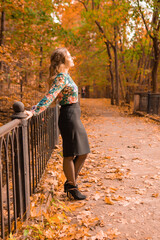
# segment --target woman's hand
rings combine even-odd
[[[26,118],[26,120],[32,117],[33,115],[34,114],[30,111],[25,110],[24,113],[27,115],[29,116]]]

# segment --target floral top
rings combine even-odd
[[[60,105],[64,105],[78,102],[78,88],[77,86],[69,75],[70,74],[59,73],[55,78],[51,88],[44,98],[40,101],[37,105],[33,106],[31,112],[34,114],[32,115],[37,115],[42,112],[57,98],[59,102]]]

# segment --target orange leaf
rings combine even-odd
[[[157,198],[159,195],[159,193],[155,193],[151,195],[153,196],[151,197],[153,197]]]
[[[125,200],[124,199],[124,198],[120,196],[116,197],[112,197],[112,200],[117,201]]]
[[[114,203],[109,197],[105,197],[105,200],[106,204],[113,205]]]

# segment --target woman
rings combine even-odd
[[[86,198],[86,196],[81,194],[76,183],[77,178],[79,173],[90,150],[87,135],[83,125],[80,119],[80,107],[78,101],[78,88],[68,73],[69,68],[74,66],[73,59],[70,54],[66,48],[58,48],[53,52],[51,56],[50,75],[51,80],[53,80],[52,86],[47,95],[35,106],[27,113],[30,115],[38,115],[43,111],[57,98],[61,106],[60,111],[59,121],[58,123],[63,142],[63,170],[67,180],[64,185],[64,191],[67,192],[67,196],[72,197],[78,200],[82,200]]]

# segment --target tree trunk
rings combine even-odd
[[[4,45],[4,29],[5,17],[5,13],[2,9],[1,16],[1,22],[0,35],[0,47],[3,43]],[[5,0],[1,1],[4,2],[4,1]]]
[[[100,24],[96,19],[95,21],[96,25],[97,25],[100,32],[100,34],[101,32],[106,41],[105,42],[105,43],[107,47],[107,51],[109,59],[109,68],[111,79],[111,88],[112,86],[111,95],[111,104],[114,105],[115,90],[114,85],[114,77],[112,69],[112,58],[110,50],[110,44],[106,37],[106,36],[103,29]]]
[[[153,50],[152,41],[150,41],[149,45],[150,49],[152,46],[151,53],[147,55],[147,70],[148,68],[149,72],[147,75],[147,81],[148,87],[148,91],[151,91],[151,83],[152,75],[151,77],[152,72],[149,71],[154,67],[153,66],[153,57],[154,59],[153,54]]]
[[[11,83],[10,74],[10,67],[8,66],[6,66],[6,79],[8,86],[8,91],[10,88]]]
[[[40,83],[42,82],[42,69],[43,55],[43,48],[41,45],[40,50],[40,66],[39,79],[39,87],[41,87]]]
[[[134,79],[134,83],[137,83],[137,78],[139,71],[141,59],[141,57],[138,61],[137,66],[137,68]]]
[[[95,4],[94,0],[92,0],[92,10],[94,10]]]
[[[121,78],[120,77],[119,75],[119,80],[121,93],[123,101],[125,101],[125,93],[124,89]]]
[[[23,78],[21,78],[20,83],[20,97],[21,101],[20,99],[21,103],[23,99]]]
[[[107,47],[107,51],[109,58],[109,68],[111,80],[111,105],[114,105],[114,100],[115,92],[114,81],[114,77],[112,67],[112,59],[109,43],[107,41],[105,43]]]
[[[95,78],[93,80],[93,86],[92,84],[93,90],[93,98],[97,98],[97,93],[96,89]]]
[[[152,37],[153,43],[154,57],[153,61],[152,76],[152,85],[153,93],[156,93],[158,89],[157,88],[157,75],[159,60],[160,53],[159,38],[160,22],[159,14],[160,0],[156,0],[154,3],[154,8],[152,22],[153,30],[153,34],[154,36]]]
[[[120,76],[120,73],[119,75],[119,79],[120,85],[122,96],[125,102],[125,103],[129,104],[130,102],[130,97],[129,93],[130,95],[129,87],[128,85],[130,81],[128,71],[127,73],[127,69],[124,56],[123,51],[122,41],[120,37],[121,48],[120,46],[121,56],[122,56],[121,59],[122,64],[123,62],[125,73],[125,78],[124,78],[126,82],[126,90],[122,82],[122,80]],[[131,58],[131,64],[133,60]]]
[[[4,43],[4,32],[5,26],[4,28],[5,20],[5,14],[4,10],[2,10],[1,15],[1,21],[0,36],[0,45],[1,47]],[[3,71],[3,61],[0,61],[0,71]],[[3,81],[1,81],[0,84],[0,89],[2,92],[3,88]],[[2,8],[3,6],[4,0],[2,0]]]
[[[142,53],[140,65],[139,72],[140,70],[138,78],[139,90],[142,90],[143,92],[143,86],[142,88],[143,82],[143,76],[144,66],[145,58],[145,54],[143,46],[142,46],[141,50],[142,48]]]
[[[159,60],[160,52],[159,41],[159,37],[160,23],[159,12],[160,0],[157,0],[153,1],[153,9],[152,24],[150,30],[144,17],[144,16],[143,12],[139,3],[139,0],[137,0],[138,7],[143,21],[147,32],[150,37],[151,38],[153,42],[154,56],[153,62],[152,75],[152,82],[151,82],[153,94],[157,92],[157,73]]]
[[[26,70],[25,72],[24,81],[26,85],[28,82],[28,72]]]
[[[114,30],[114,34],[115,44],[114,48],[115,62],[115,76],[116,80],[115,95],[116,105],[119,105],[119,80],[118,65],[118,57],[117,50],[118,52],[117,39],[117,28],[115,25]]]
[[[8,72],[7,77],[8,89],[9,91],[11,83],[10,74]]]
[[[154,54],[153,64],[152,73],[152,85],[153,93],[156,93],[158,89],[157,88],[157,73],[158,69],[159,57],[159,53],[158,40],[157,38],[153,38],[153,42]]]
[[[129,80],[130,79],[126,78],[126,84],[127,84],[125,98],[125,103],[130,104],[130,97],[131,99],[130,92],[130,87],[128,86]]]

